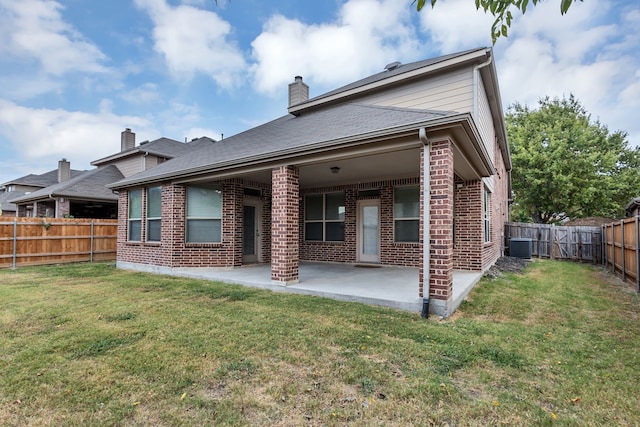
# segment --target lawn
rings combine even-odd
[[[421,319],[419,315],[363,305],[196,280],[121,271],[105,263],[0,270],[0,425],[395,425],[640,425],[640,298],[602,269],[568,262],[536,261],[521,274],[483,280],[451,320]]]

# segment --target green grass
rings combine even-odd
[[[482,282],[452,318],[444,321],[420,319],[420,315],[314,297],[285,294],[196,280],[121,271],[107,263],[0,270],[0,425],[398,425],[640,425],[638,398],[640,394],[640,299],[602,269],[566,262],[536,261],[522,274]]]

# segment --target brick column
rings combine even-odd
[[[454,172],[452,142],[448,140],[431,142],[430,171],[430,230],[429,243],[430,265],[430,288],[429,297],[432,302],[432,310],[437,314],[448,316],[449,312],[447,301],[452,297],[453,271],[453,232]]]
[[[299,273],[299,172],[296,166],[282,166],[272,170],[272,218],[271,241],[271,279],[284,285],[298,283]]]

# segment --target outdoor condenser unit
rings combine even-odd
[[[528,238],[510,238],[510,256],[518,258],[527,259],[531,259],[532,255],[532,239]]]

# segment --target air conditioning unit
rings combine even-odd
[[[532,238],[511,238],[510,241],[509,251],[510,256],[523,259],[531,259],[532,255]]]

